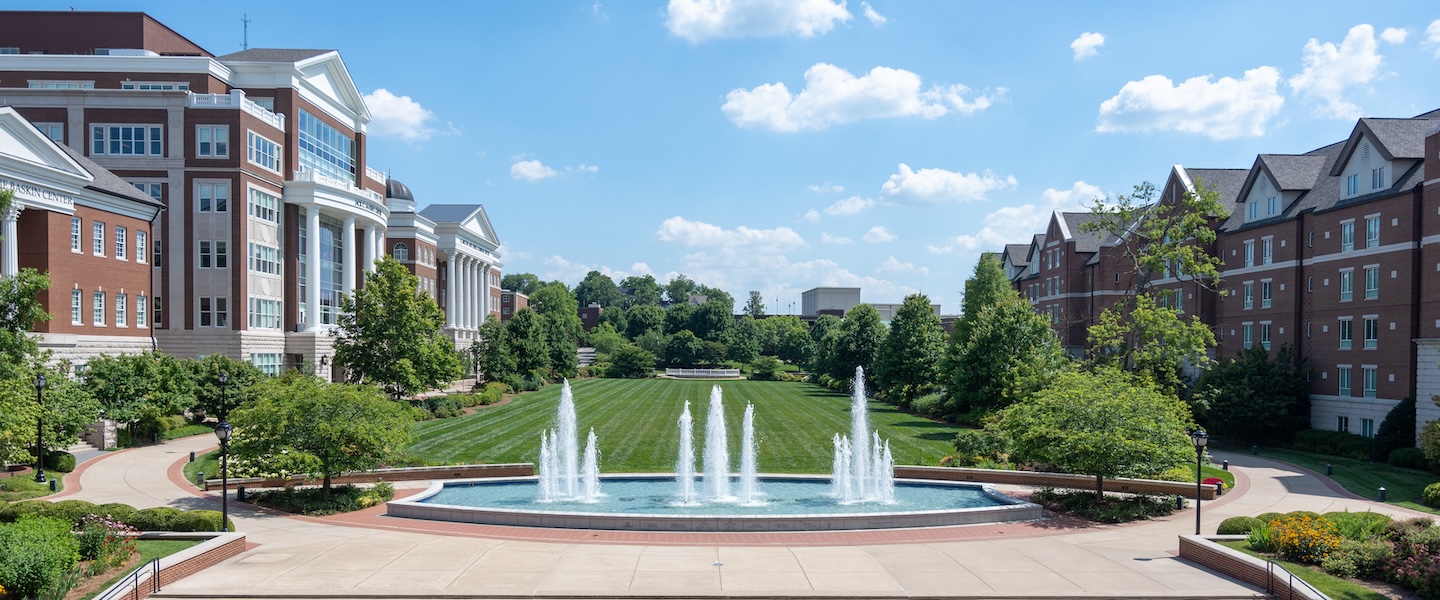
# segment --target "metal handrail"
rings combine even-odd
[[[1330,600],[1329,596],[1320,591],[1306,581],[1297,577],[1287,569],[1273,561],[1266,559],[1267,570],[1266,593],[1274,595],[1274,584],[1277,576],[1276,569],[1287,577],[1287,585],[1288,595],[1286,600],[1293,600],[1297,581],[1312,593],[1314,597],[1323,600]]]
[[[108,590],[102,595],[98,596],[93,600],[111,600],[122,598],[128,593],[133,600],[140,600],[141,576],[146,574],[145,583],[149,584],[149,591],[147,596],[161,591],[159,557],[149,561],[149,569],[148,574],[142,565]]]

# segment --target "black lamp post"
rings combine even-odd
[[[1196,515],[1196,522],[1195,535],[1201,535],[1201,514],[1202,472],[1202,459],[1205,448],[1208,443],[1208,434],[1202,429],[1194,429],[1190,434],[1196,452],[1197,478]]]
[[[41,410],[37,417],[36,470],[35,481],[38,483],[46,483],[46,478],[43,469],[44,452],[43,447],[43,412],[44,408],[43,397],[43,390],[47,383],[46,377],[42,374],[37,374],[34,383],[37,394],[37,404],[40,406]]]
[[[215,429],[215,433],[221,444],[222,504],[222,511],[221,532],[228,531],[228,444],[232,431],[232,427],[228,422],[228,385],[229,381],[228,374],[222,372],[218,378],[222,388],[220,415],[220,421]]]

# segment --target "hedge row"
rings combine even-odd
[[[90,515],[102,515],[124,523],[140,531],[161,531],[194,532],[220,531],[221,513],[213,510],[197,510],[185,511],[170,507],[158,507],[138,510],[129,505],[116,503],[98,505],[84,500],[63,500],[54,503],[38,500],[10,503],[0,503],[0,523],[12,523],[27,515],[59,519],[78,526],[83,518]],[[228,530],[234,531],[233,521]]]

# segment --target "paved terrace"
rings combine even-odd
[[[1161,520],[1106,527],[1061,519],[1030,523],[818,535],[661,534],[526,529],[430,522],[384,517],[382,508],[323,519],[276,515],[231,504],[232,515],[255,548],[202,573],[166,587],[157,597],[283,597],[364,598],[391,597],[674,597],[717,596],[776,597],[809,596],[874,597],[1048,597],[1251,598],[1265,595],[1261,591],[1176,558],[1177,535],[1193,532],[1194,516],[1190,509]],[[207,435],[115,453],[87,463],[68,480],[66,498],[127,503],[139,507],[219,508],[218,498],[194,490],[177,474],[190,451],[206,451],[215,445]],[[1237,488],[1203,509],[1208,533],[1225,517],[1273,511],[1377,511],[1405,518],[1419,513],[1356,498],[1321,476],[1259,457],[1220,453],[1237,473]],[[416,493],[423,483],[410,483],[396,495]]]

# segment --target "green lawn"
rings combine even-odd
[[[50,495],[49,483],[35,483],[32,473],[28,475],[21,475],[0,479],[0,502],[13,502]],[[63,491],[63,473],[47,472],[47,479],[53,479],[58,482],[58,491]]]
[[[215,478],[219,473],[219,462],[220,452],[218,449],[207,453],[196,456],[196,460],[188,463],[184,466],[183,471],[186,480],[194,486],[198,473],[205,473],[205,478]]]
[[[146,568],[150,561],[177,553],[200,543],[194,540],[136,540],[136,550],[141,559],[140,568]],[[93,592],[85,596],[83,600],[88,600],[116,583],[133,572],[132,570],[113,577]]]
[[[1220,544],[1259,558],[1271,560],[1334,600],[1388,600],[1387,596],[1351,581],[1331,575],[1316,567],[1279,560],[1251,551],[1246,540],[1219,542]]]
[[[679,437],[677,422],[684,402],[689,400],[694,421],[697,465],[703,440],[711,381],[586,379],[572,382],[581,437],[593,426],[600,442],[602,472],[673,472]],[[832,435],[850,430],[850,398],[811,384],[755,381],[720,381],[724,394],[728,442],[733,461],[738,462],[742,416],[747,402],[754,404],[760,468],[765,473],[829,473],[832,462]],[[536,462],[542,430],[554,424],[561,386],[553,384],[538,392],[520,395],[507,405],[490,408],[465,417],[427,421],[416,425],[418,440],[408,453],[437,463],[481,463]],[[896,464],[933,465],[953,451],[950,443],[959,429],[904,413],[882,403],[870,402],[870,422],[891,444]]]
[[[1261,447],[1259,457],[1283,461],[1302,466],[1323,474],[1327,464],[1333,465],[1333,479],[1348,491],[1373,500],[1378,498],[1377,491],[1379,487],[1387,488],[1387,503],[1418,511],[1440,514],[1440,510],[1426,506],[1420,500],[1425,486],[1440,481],[1440,477],[1425,471],[1400,468],[1391,465],[1278,448]]]

